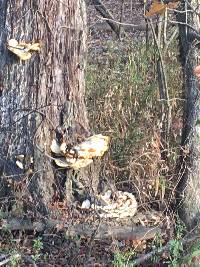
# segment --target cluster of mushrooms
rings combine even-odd
[[[52,141],[51,147],[51,151],[54,155],[54,161],[57,166],[62,168],[66,168],[79,169],[85,167],[93,162],[93,159],[98,157],[102,157],[107,150],[108,150],[109,146],[110,137],[106,136],[104,136],[101,134],[97,134],[85,139],[85,141],[81,142],[81,143],[74,146],[70,149],[68,149],[68,145],[64,142],[60,144],[54,139]]]
[[[115,218],[122,219],[128,217],[133,217],[137,211],[138,204],[137,203],[135,196],[131,193],[128,192],[116,191],[113,196],[113,193],[110,189],[103,194],[100,194],[97,199],[96,203],[92,203],[87,199],[83,201],[81,208],[84,209],[91,209],[97,211],[99,216],[102,218]]]

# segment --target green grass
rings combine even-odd
[[[145,43],[135,43],[127,42],[122,44],[108,41],[103,44],[105,53],[100,55],[93,54],[89,58],[86,79],[86,95],[88,111],[91,127],[95,133],[99,132],[110,135],[112,138],[111,146],[108,154],[103,163],[102,172],[102,176],[109,180],[114,180],[118,187],[123,189],[123,185],[128,184],[130,189],[135,193],[141,206],[151,209],[151,204],[154,200],[158,203],[165,203],[166,207],[170,197],[174,197],[172,194],[174,187],[173,177],[177,159],[179,155],[180,136],[176,138],[173,131],[173,124],[176,120],[181,118],[183,110],[181,74],[181,68],[177,58],[178,49],[176,43],[171,44],[169,51],[164,59],[168,83],[168,87],[171,107],[172,111],[172,126],[170,134],[169,154],[169,162],[163,162],[160,157],[161,138],[160,140],[161,104],[157,79],[156,64],[157,53],[152,43],[147,52]],[[183,247],[180,239],[183,235],[184,230],[180,223],[177,223],[174,237],[170,242],[170,250],[168,260],[169,266],[178,267],[183,253]],[[134,266],[134,261],[129,261],[130,256],[119,250],[114,253],[114,259],[113,263],[115,267],[130,266]],[[158,239],[152,245],[159,250],[162,246],[163,238]],[[160,253],[151,260],[155,263],[160,261]]]
[[[108,179],[113,179],[117,182],[128,181],[135,184],[140,192],[142,188],[147,186],[154,187],[154,181],[161,176],[165,167],[173,169],[176,161],[178,150],[178,142],[171,137],[170,155],[171,165],[166,166],[161,162],[159,152],[159,147],[161,112],[161,105],[159,99],[159,93],[157,79],[157,74],[155,69],[156,61],[156,53],[153,45],[149,47],[147,52],[145,42],[130,43],[129,41],[122,44],[112,41],[103,43],[105,53],[100,55],[93,54],[88,59],[88,65],[86,79],[86,95],[88,111],[91,127],[95,133],[99,132],[110,135],[112,138],[111,147],[105,162],[103,176],[107,176]],[[176,55],[178,50],[174,43],[170,51],[170,55],[166,57],[166,70],[169,77],[169,95],[172,100],[172,115],[173,119],[181,115],[182,109],[182,104],[179,100],[182,90],[180,81],[181,77],[180,67]],[[150,200],[143,196],[144,202]],[[151,192],[151,200],[153,196],[155,192]],[[155,191],[153,187],[152,191]]]

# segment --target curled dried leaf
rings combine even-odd
[[[179,1],[175,0],[170,1],[165,3],[163,0],[163,2],[155,1],[153,2],[148,11],[147,10],[145,16],[148,17],[155,15],[161,14],[165,14],[163,13],[165,12],[167,8],[172,9],[178,8],[177,7],[179,3]]]

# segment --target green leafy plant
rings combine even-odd
[[[118,250],[114,253],[114,258],[113,263],[114,267],[131,267],[135,266],[134,261],[130,262],[129,261],[131,257],[136,253],[132,252],[134,251],[122,252]]]
[[[122,267],[124,266],[126,261],[126,257],[119,251],[118,251],[114,253],[114,259],[113,261],[114,267]]]
[[[41,254],[41,250],[43,249],[43,244],[42,239],[43,238],[39,237],[33,240],[33,247],[35,254],[31,256],[34,261],[36,261],[40,258]]]
[[[181,240],[184,235],[186,228],[185,224],[182,222],[178,216],[176,216],[175,236],[173,240],[171,240],[169,244],[170,244],[170,249],[169,262],[168,260],[169,266],[174,267],[179,267],[181,263],[183,256],[183,245]]]
[[[153,250],[157,250],[158,252],[162,249],[163,245],[162,243],[163,243],[162,237],[160,233],[157,233],[152,243],[152,248]],[[159,255],[155,254],[152,256],[152,262],[154,262],[155,263],[159,261],[160,257]]]
[[[169,262],[169,266],[174,267],[178,267],[180,266],[180,262],[182,255],[183,249],[183,245],[181,241],[176,239],[170,241],[170,249]]]
[[[21,266],[19,265],[21,260],[21,256],[17,251],[13,251],[10,258],[9,266],[14,267]]]

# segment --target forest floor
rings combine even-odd
[[[84,211],[79,208],[70,208],[64,203],[58,203],[53,207],[54,213],[50,221],[43,217],[34,226],[32,221],[18,222],[12,220],[6,225],[1,219],[1,232],[0,241],[2,252],[0,256],[0,263],[7,260],[7,266],[91,266],[114,266],[118,267],[131,266],[192,266],[191,259],[186,257],[182,260],[183,243],[188,241],[183,238],[186,232],[181,220],[173,213],[172,209],[175,204],[177,182],[180,176],[176,169],[176,160],[179,156],[182,121],[182,95],[181,68],[177,57],[178,49],[176,38],[169,45],[169,49],[165,56],[165,60],[171,106],[171,113],[172,117],[167,160],[161,159],[161,150],[163,145],[161,141],[161,130],[162,118],[156,70],[156,50],[151,38],[146,42],[145,22],[143,14],[143,6],[140,1],[126,0],[122,11],[122,1],[104,0],[105,5],[112,13],[117,21],[138,26],[127,32],[126,36],[119,40],[96,11],[91,3],[87,5],[88,20],[88,63],[86,77],[86,99],[91,128],[95,133],[99,132],[110,135],[112,139],[110,149],[102,162],[101,177],[112,184],[119,190],[126,191],[135,195],[138,205],[138,210],[135,216],[126,220],[109,219],[105,221],[101,219],[93,212]],[[108,238],[97,238],[97,233],[106,222],[109,229],[102,229],[102,236],[108,234]],[[74,227],[85,223],[89,224],[88,235],[82,234],[86,229]],[[119,227],[124,230],[116,239],[112,233]],[[20,229],[24,222],[27,226],[28,232]],[[132,228],[131,234],[128,227]],[[4,214],[0,214],[3,219]],[[37,231],[32,229],[41,229]]]

